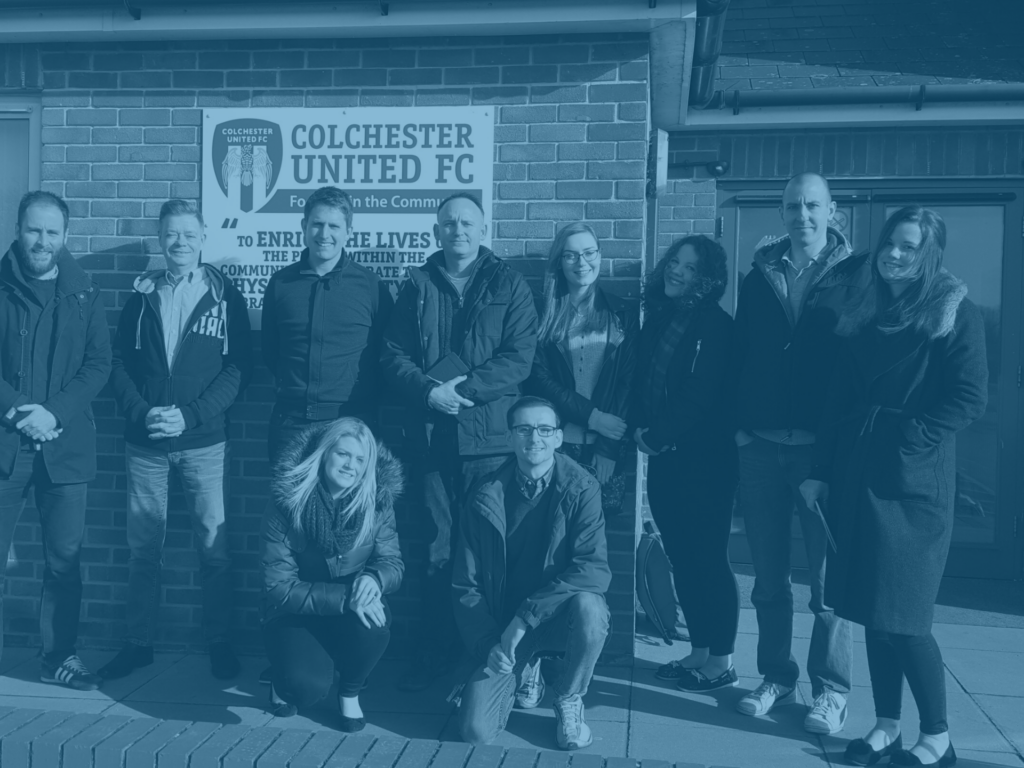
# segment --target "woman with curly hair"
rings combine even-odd
[[[841,315],[835,332],[845,339],[830,387],[815,453],[815,468],[800,489],[809,508],[822,507],[835,538],[836,554],[829,559],[824,598],[840,617],[865,626],[866,648],[877,722],[867,735],[849,743],[845,758],[856,765],[873,765],[891,754],[890,766],[954,765],[957,759],[948,735],[944,664],[932,630],[933,611],[950,546],[956,493],[956,434],[985,413],[988,394],[988,371],[984,325],[980,310],[967,298],[967,285],[942,268],[947,228],[936,211],[912,205],[895,212],[885,224],[872,259],[872,285]],[[904,751],[900,722],[904,678],[908,682],[920,715],[920,735],[914,747]]]
[[[727,285],[726,255],[720,245],[703,235],[693,235],[676,241],[648,277],[643,294],[645,317],[640,340],[631,425],[635,426],[634,438],[641,451],[649,455],[647,486],[649,504],[673,568],[677,592],[691,639],[691,654],[657,669],[658,678],[675,681],[682,690],[705,692],[737,684],[737,676],[731,661],[738,629],[739,595],[728,554],[734,494],[738,478],[738,459],[727,410],[733,331],[732,318],[718,305]]]
[[[337,672],[341,731],[359,731],[366,725],[357,695],[389,643],[391,616],[384,595],[398,590],[404,573],[393,507],[404,486],[402,466],[386,447],[378,443],[365,423],[351,417],[309,427],[282,449],[271,488],[274,499],[265,516],[262,529],[262,564],[264,579],[262,602],[263,635],[271,668],[271,706],[276,716],[289,716],[327,696]]]

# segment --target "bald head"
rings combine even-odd
[[[802,251],[807,257],[814,257],[822,250],[827,242],[827,231],[828,223],[834,214],[836,206],[832,200],[828,181],[818,173],[800,173],[790,179],[785,188],[781,209],[781,217],[789,235],[792,249]]]

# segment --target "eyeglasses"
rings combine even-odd
[[[512,427],[512,431],[519,436],[525,438],[530,438],[535,430],[541,438],[548,438],[554,436],[559,428],[546,425],[541,425],[537,426],[529,425],[517,425]]]
[[[581,258],[588,262],[594,262],[600,255],[599,249],[590,249],[580,252],[564,251],[562,254],[562,260],[569,264],[574,264],[579,262]]]

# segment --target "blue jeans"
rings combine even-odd
[[[201,566],[204,632],[208,643],[228,641],[231,604],[231,590],[225,519],[224,479],[226,471],[226,442],[207,447],[171,452],[126,443],[128,491],[127,537],[130,550],[127,619],[127,640],[136,644],[151,645],[156,637],[160,598],[160,575],[163,549],[166,535],[169,474],[174,470],[179,477],[190,513]]]
[[[561,677],[551,685],[555,698],[586,694],[609,630],[609,611],[602,595],[584,592],[571,597],[552,618],[526,633],[516,650],[516,662],[512,673],[501,674],[491,671],[486,663],[475,670],[463,689],[459,713],[460,729],[463,739],[472,744],[488,744],[504,730],[513,707],[519,679],[525,667],[539,653],[564,652]]]
[[[753,441],[739,449],[740,473],[740,502],[755,572],[755,584],[751,596],[756,612],[759,631],[757,656],[758,670],[766,682],[793,687],[799,678],[799,667],[792,654],[793,610],[790,553],[792,515],[795,508],[800,520],[807,557],[811,596],[809,607],[815,616],[807,664],[813,695],[818,696],[825,688],[843,694],[849,693],[852,677],[852,628],[848,621],[838,618],[823,600],[826,561],[827,537],[821,519],[805,505],[798,487],[809,475],[813,465],[813,445],[790,445],[775,443],[756,436]]]
[[[82,584],[80,568],[80,552],[84,534],[87,483],[55,484],[50,480],[41,452],[20,450],[10,476],[0,479],[0,556],[2,560],[0,571],[0,656],[3,649],[3,591],[9,552],[16,527],[26,502],[30,488],[34,488],[35,501],[41,524],[44,563],[41,606],[39,617],[43,656],[48,663],[59,663],[75,653],[82,597]],[[32,564],[26,563],[30,574]]]

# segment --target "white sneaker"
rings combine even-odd
[[[541,670],[541,658],[536,658],[522,670],[521,682],[515,694],[515,707],[521,709],[532,709],[537,707],[544,697],[546,686]]]
[[[566,750],[572,750],[586,748],[593,742],[591,730],[584,720],[584,707],[581,697],[577,694],[564,699],[556,699],[553,706],[556,717],[556,737],[559,748]]]
[[[758,688],[744,696],[738,703],[736,708],[740,713],[751,716],[760,716],[768,714],[774,707],[796,703],[796,689],[784,687],[774,683],[763,682]]]
[[[811,708],[804,721],[805,730],[811,733],[818,734],[831,735],[843,730],[847,716],[847,704],[845,695],[826,689],[815,698]]]

